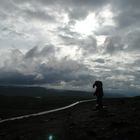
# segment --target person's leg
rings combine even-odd
[[[97,109],[102,109],[103,108],[102,101],[102,96],[97,96]]]
[[[96,105],[96,109],[99,109],[99,101],[100,103],[99,99],[100,100],[99,97],[100,96],[97,96]]]

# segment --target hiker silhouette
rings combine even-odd
[[[103,85],[101,81],[95,81],[94,85],[93,83],[93,88],[97,87],[96,88],[96,89],[94,93],[94,96],[98,97],[97,98],[97,99],[96,102],[97,100],[96,109],[102,109],[103,107],[102,100],[103,94],[104,96],[103,91]]]

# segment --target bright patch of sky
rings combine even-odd
[[[97,29],[99,26],[97,19],[94,13],[90,13],[84,20],[80,21],[76,21],[76,25],[75,23],[74,28],[73,30],[77,32],[83,34],[81,35],[86,35],[87,36],[93,34],[94,31],[97,30]]]

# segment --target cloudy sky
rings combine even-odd
[[[96,80],[103,80],[105,90],[117,92],[131,91],[140,92],[140,21],[140,0],[0,0],[0,59],[0,85],[7,85],[11,84],[18,85],[41,85],[49,87],[62,88],[68,89],[67,88],[91,90],[92,83]]]

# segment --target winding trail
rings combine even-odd
[[[11,121],[18,120],[31,117],[36,116],[41,116],[42,115],[51,113],[63,110],[70,108],[78,104],[92,101],[95,101],[97,99],[88,99],[90,100],[86,100],[78,101],[67,106],[62,107],[50,110],[36,113],[26,115],[15,117],[2,120],[0,120],[0,123]]]

